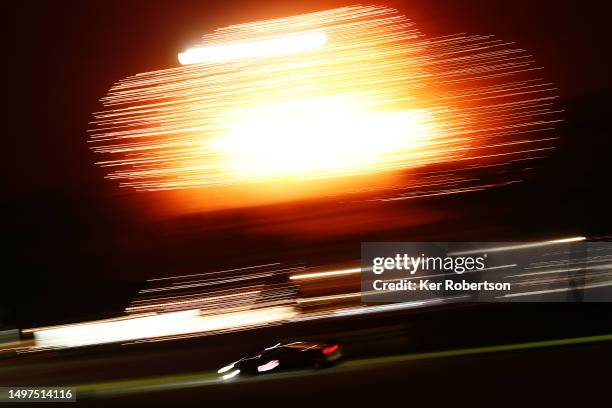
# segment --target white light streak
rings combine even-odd
[[[264,372],[269,371],[279,366],[279,361],[277,360],[272,360],[264,364],[257,367],[258,372]]]
[[[228,365],[223,367],[216,372],[220,374],[221,374],[226,372],[234,368],[235,364],[236,363],[232,363]]]
[[[525,243],[513,245],[506,245],[498,247],[486,248],[479,249],[477,250],[461,251],[450,253],[448,254],[453,256],[458,255],[465,255],[483,253],[498,252],[518,250],[534,248],[553,245],[564,243],[578,242],[586,240],[586,237],[582,236],[578,236],[576,237],[572,237],[560,239],[544,241],[540,242],[529,243]]]
[[[202,316],[199,310],[191,310],[159,314],[151,316],[127,318],[113,321],[91,322],[38,329],[34,329],[33,334],[37,348],[49,347],[54,348],[75,347],[98,344],[120,342],[149,338],[204,332],[216,332],[229,329],[256,327],[289,319],[298,315],[293,307],[281,306],[231,313],[223,313],[214,315]]]
[[[327,41],[327,35],[323,32],[316,32],[311,32],[292,34],[280,37],[255,41],[240,43],[233,43],[191,48],[178,54],[178,60],[183,65],[202,63],[216,63],[249,58],[273,57],[287,55],[316,49],[325,45]]]
[[[227,380],[232,378],[236,376],[241,372],[239,371],[241,370],[237,369],[223,376],[222,377],[223,380]]]

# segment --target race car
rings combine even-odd
[[[293,342],[289,343],[279,343],[271,347],[265,349],[257,355],[250,357],[246,357],[221,368],[217,371],[225,381],[238,375],[256,375],[284,370],[288,370],[306,368],[321,368],[331,366],[342,357],[342,351],[340,345],[336,344],[331,344],[308,342]]]

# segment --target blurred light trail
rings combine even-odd
[[[297,314],[292,307],[273,307],[235,313],[225,313],[209,316],[202,316],[199,310],[191,310],[105,321],[51,327],[32,330],[36,344],[35,348],[56,348],[77,347],[89,345],[119,342],[178,335],[198,332],[202,333],[219,332],[229,329],[236,330],[240,328],[257,327],[289,319]]]
[[[583,271],[586,268],[583,266],[581,267],[562,269],[546,270],[538,272],[524,273],[517,275],[510,275],[506,278],[522,277],[535,276],[551,274],[558,274],[562,273]],[[594,266],[588,266],[589,270],[612,270],[612,263],[607,264]]]
[[[140,310],[144,310],[154,308],[159,308],[171,306],[176,306],[180,305],[184,306],[189,305],[189,307],[193,307],[194,304],[220,300],[223,299],[239,297],[252,295],[261,293],[260,289],[255,291],[244,292],[238,293],[233,293],[225,295],[215,296],[185,300],[181,301],[173,301],[157,303],[153,303],[139,306],[131,306],[126,308],[126,312],[132,312]]]
[[[210,287],[169,292],[163,296],[156,292],[140,294],[125,311],[130,315],[114,319],[24,330],[24,334],[33,335],[34,345],[21,344],[14,350],[19,353],[56,348],[76,347],[107,343],[121,343],[125,344],[163,341],[255,329],[268,326],[391,312],[428,306],[478,300],[479,295],[465,294],[446,296],[440,291],[427,292],[396,303],[361,304],[362,296],[371,294],[384,295],[385,291],[375,292],[360,291],[359,280],[356,285],[353,274],[360,268],[331,269],[327,272],[344,272],[330,281],[318,280],[320,276],[304,279],[290,280],[294,266],[276,263],[227,270],[222,274],[239,274],[245,269],[273,271],[281,271],[273,280],[237,284],[233,286]],[[534,256],[516,264],[493,264],[482,271],[472,271],[475,281],[486,276],[490,280],[513,282],[511,291],[500,296],[480,299],[487,301],[595,301],[610,300],[601,291],[612,286],[612,245],[608,242],[583,240],[577,236],[564,239],[541,241],[558,245],[538,252]],[[194,277],[189,275],[168,280],[151,279],[151,284],[175,284]],[[425,279],[435,281],[449,274],[422,274]],[[517,251],[532,252],[533,246],[515,245]],[[522,254],[511,252],[501,252],[513,258]],[[216,271],[196,277],[214,275]],[[132,314],[144,311],[149,313]]]
[[[354,306],[338,308],[330,310],[318,311],[308,313],[304,313],[294,318],[290,319],[291,322],[296,322],[309,321],[321,319],[329,319],[352,316],[374,314],[403,310],[441,304],[454,302],[463,300],[469,296],[453,296],[455,297],[437,298],[408,302],[365,306],[365,305]]]
[[[279,195],[266,195],[271,200],[281,200],[297,190],[316,195],[332,190],[337,194],[381,189],[381,199],[403,199],[478,191],[520,181],[527,162],[544,156],[553,148],[556,137],[549,135],[559,121],[555,87],[538,77],[531,55],[491,36],[458,34],[429,39],[418,31],[413,22],[390,7],[354,6],[221,28],[204,36],[201,43],[178,55],[183,66],[137,74],[117,82],[101,100],[105,110],[94,114],[89,140],[94,152],[102,157],[97,163],[108,171],[107,178],[118,181],[121,186],[141,191],[158,191],[271,185],[281,187]],[[504,181],[484,180],[489,175],[510,174]],[[410,180],[396,181],[390,176],[410,174]],[[306,182],[312,189],[285,188]],[[249,205],[249,199],[241,199],[239,205]]]
[[[146,284],[158,287],[143,289],[126,309],[127,316],[105,320],[22,330],[22,334],[35,338],[33,344],[23,342],[6,347],[19,353],[50,349],[119,342],[125,344],[163,341],[255,329],[267,326],[381,313],[441,304],[450,304],[467,301],[539,301],[544,302],[577,301],[582,302],[610,300],[608,288],[612,287],[612,245],[608,242],[577,236],[522,244],[490,243],[499,253],[497,259],[489,258],[490,265],[481,271],[465,272],[471,281],[489,280],[511,282],[512,290],[500,296],[496,293],[489,298],[465,293],[450,297],[441,290],[409,295],[404,301],[388,304],[361,304],[364,295],[380,294],[380,302],[386,302],[383,296],[390,291],[361,291],[361,281],[356,278],[361,269],[347,262],[341,270],[339,264],[309,268],[295,264],[272,263],[150,280]],[[404,280],[425,279],[435,281],[448,278],[448,273],[424,273],[419,276],[409,276]],[[490,248],[480,248],[476,253],[489,252]],[[194,281],[208,285],[200,286],[186,283]],[[506,263],[510,259],[517,263]]]
[[[530,243],[526,243],[514,245],[507,245],[499,247],[486,248],[486,252],[495,252],[510,251],[541,247],[566,243],[578,242],[586,240],[586,237],[582,236],[578,236],[576,237],[572,237],[560,239],[536,242]],[[449,255],[463,255],[474,254],[482,252],[480,248],[479,250],[461,251],[457,252],[449,253]]]
[[[312,297],[308,298],[298,299],[298,303],[316,303],[329,302],[339,300],[343,300],[351,298],[360,298],[363,293],[359,292],[357,293],[351,293],[347,294],[333,295],[317,297]]]
[[[295,34],[258,41],[241,43],[234,43],[203,47],[191,48],[183,52],[178,54],[178,60],[183,65],[199,63],[206,63],[221,62],[245,58],[268,57],[283,55],[310,50],[323,46],[327,42],[327,37],[324,32],[308,32]]]
[[[325,278],[335,276],[347,275],[352,274],[357,274],[361,273],[361,268],[349,268],[351,269],[346,269],[334,271],[327,271],[323,272],[309,273],[294,275],[290,276],[290,280],[314,279],[319,278]]]
[[[502,298],[513,298],[518,297],[539,295],[557,293],[597,288],[608,287],[612,286],[612,281],[608,282],[591,284],[587,285],[582,285],[570,287],[543,290],[527,292],[513,293],[500,296]]]
[[[227,380],[232,378],[236,376],[240,373],[240,370],[237,369],[223,376],[222,377],[223,380]]]
[[[248,272],[254,269],[277,266],[281,264],[277,262],[275,263],[264,264],[238,268],[230,269],[213,272],[209,272],[194,274],[173,276],[149,279],[148,282],[171,280],[191,278],[198,277],[204,277],[219,274],[241,271],[245,271]]]
[[[129,314],[147,312],[163,313],[196,308],[200,310],[202,314],[211,315],[230,312],[236,312],[282,306],[293,306],[295,302],[296,289],[288,283],[286,277],[290,274],[302,271],[304,268],[298,265],[289,265],[277,263],[264,264],[202,273],[151,279],[147,281],[147,286],[139,291],[137,296],[124,311]]]

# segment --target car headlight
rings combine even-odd
[[[221,374],[230,370],[235,367],[235,362],[223,367],[217,371],[220,375]]]
[[[241,370],[237,369],[233,371],[232,371],[227,374],[223,375],[222,378],[223,380],[227,380],[232,378],[239,374]]]

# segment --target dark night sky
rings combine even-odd
[[[339,238],[252,234],[259,220],[247,211],[227,211],[168,220],[143,216],[153,202],[121,190],[105,179],[85,141],[91,112],[101,109],[97,101],[115,81],[129,75],[177,65],[176,53],[216,27],[264,18],[279,17],[351,4],[346,2],[292,1],[102,1],[25,1],[13,6],[14,54],[4,60],[16,73],[5,80],[14,94],[4,138],[9,143],[8,184],[3,193],[10,240],[8,267],[3,270],[0,327],[19,327],[107,316],[119,313],[125,303],[146,277],[185,271],[214,270],[227,266],[220,261],[233,250],[218,243],[230,241],[242,251],[241,263],[298,258],[318,262],[331,256],[328,252],[353,254],[363,238],[385,240],[397,235],[357,235]],[[610,70],[608,12],[594,2],[534,1],[417,0],[400,2],[374,3],[395,6],[416,22],[421,30],[431,36],[463,32],[495,35],[529,50],[544,68],[544,76],[558,86],[565,110],[561,146],[541,176],[515,191],[497,192],[427,204],[439,209],[465,207],[460,219],[420,231],[415,237],[486,240],[535,236],[540,232],[604,234],[610,233],[610,200],[602,194],[609,183]],[[283,208],[284,215],[294,216],[296,207]]]

